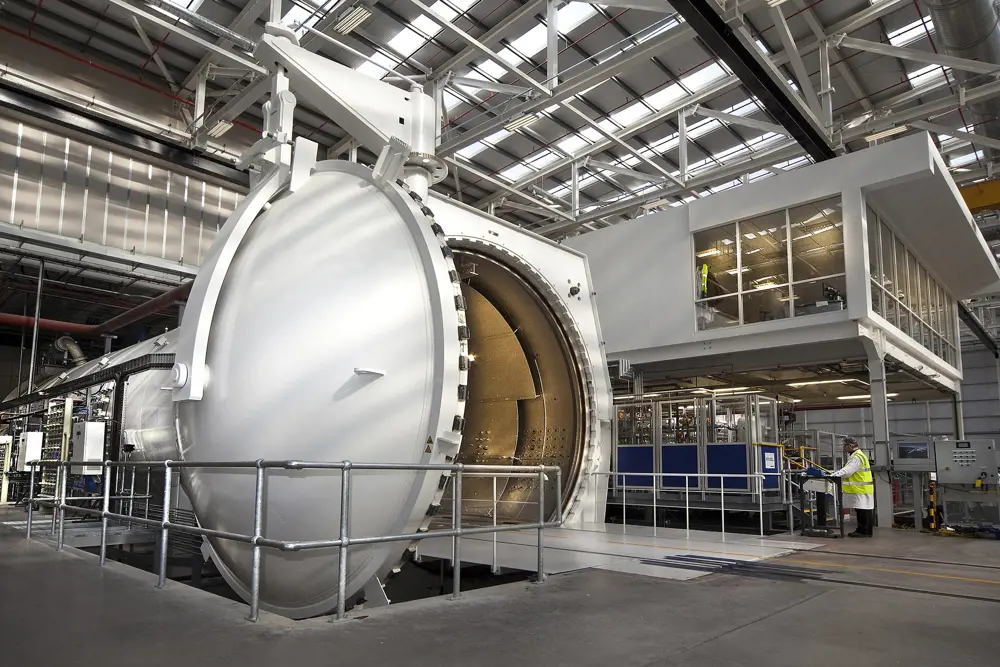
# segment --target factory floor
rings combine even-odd
[[[336,624],[324,619],[295,622],[265,614],[256,626],[243,620],[247,607],[175,582],[157,591],[152,575],[114,562],[99,570],[94,556],[70,550],[58,553],[48,544],[25,540],[23,534],[0,526],[0,648],[13,664],[48,667],[97,662],[105,667],[187,665],[304,665],[553,666],[649,667],[690,665],[774,667],[996,664],[996,628],[1000,626],[1000,543],[881,530],[874,540],[829,540],[816,549],[762,562],[815,575],[816,579],[749,571],[718,574],[682,581],[589,569],[553,576],[542,585],[519,583],[468,592],[458,601],[436,598],[355,613],[355,619]]]

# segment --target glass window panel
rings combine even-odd
[[[920,310],[919,278],[918,265],[913,255],[908,250],[906,253],[907,274],[908,280],[908,297],[907,304],[913,314],[919,316]]]
[[[931,332],[929,326],[925,323],[921,323],[921,335],[920,342],[926,349],[930,350],[932,349]]]
[[[935,355],[939,357],[944,358],[943,344],[942,339],[940,335],[936,333],[932,333],[932,344],[933,348],[932,350]]]
[[[873,278],[871,281],[871,286],[872,308],[874,313],[884,317],[885,308],[883,304],[885,297],[884,293],[877,280]]]
[[[881,231],[881,240],[880,244],[882,269],[883,273],[882,278],[882,285],[893,295],[896,289],[896,273],[893,249],[894,245],[893,235],[885,224],[880,223],[879,227]]]
[[[884,301],[883,305],[884,309],[883,317],[891,324],[898,327],[898,316],[899,306],[894,296],[883,290],[882,292]]]
[[[942,287],[938,284],[935,283],[935,289],[937,294],[936,299],[936,309],[937,313],[936,324],[936,330],[946,338],[946,308],[945,310],[946,297]]]
[[[761,287],[788,284],[788,269],[786,229],[786,214],[784,210],[778,212],[739,222],[739,243],[742,262],[741,275],[743,291],[755,290]]]
[[[792,248],[792,274],[794,282],[842,273],[845,271],[844,264],[842,212],[840,198],[836,197],[794,208],[789,210]]]
[[[794,313],[796,317],[827,312],[841,311],[846,309],[846,280],[843,276],[802,283],[793,285],[792,297],[794,301]]]
[[[880,253],[879,249],[880,229],[876,213],[870,207],[866,207],[867,211],[866,218],[866,224],[868,236],[868,250],[870,275],[874,281],[881,281]]]
[[[895,283],[897,300],[903,305],[909,305],[909,300],[907,280],[906,252],[902,244],[899,239],[894,237],[894,251],[896,266],[896,279]]]
[[[947,339],[953,348],[958,346],[958,335],[956,319],[955,303],[948,293],[945,293],[946,298],[944,310],[947,324]]]
[[[911,322],[909,313],[907,309],[901,305],[898,308],[898,319],[897,326],[905,335],[910,336],[910,326]]]
[[[773,289],[760,289],[747,292],[742,295],[743,303],[743,319],[745,324],[789,318],[790,314],[789,299],[789,291],[787,285]]]
[[[739,296],[729,296],[696,303],[697,322],[698,330],[703,331],[731,327],[739,324]]]
[[[736,223],[694,233],[696,278],[696,299],[711,298],[726,294],[738,292]]]
[[[918,315],[925,323],[929,323],[930,319],[929,312],[929,296],[927,284],[927,273],[922,264],[917,264],[919,287],[919,293],[918,302],[919,306]]]

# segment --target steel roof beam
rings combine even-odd
[[[860,83],[838,48],[830,44],[830,50],[839,60],[834,66],[851,91],[866,111],[871,111],[873,107]],[[796,5],[812,31],[817,40],[826,40],[827,36],[824,28],[810,4],[806,5],[805,0],[795,0]]]
[[[784,51],[788,56],[799,87],[806,102],[815,114],[819,115],[821,111],[818,97],[812,85],[808,71],[797,48],[796,44],[780,6],[774,6],[769,10]]]
[[[944,134],[958,139],[962,139],[976,145],[992,148],[1000,150],[1000,140],[994,139],[981,135],[962,131],[950,128],[946,126],[926,121],[914,121],[909,123],[909,126],[920,129],[939,134]]]
[[[446,161],[465,170],[478,178],[487,182],[507,192],[512,195],[522,198],[529,203],[551,212],[557,217],[562,218],[563,220],[575,223],[576,218],[554,207],[510,186],[503,182],[470,166],[471,162],[464,158],[458,159],[447,156]]]
[[[602,161],[587,158],[582,161],[581,166],[593,170],[605,170],[639,180],[657,183],[663,183],[668,180],[661,176],[654,175]]]
[[[708,109],[699,105],[692,108],[690,113],[709,118],[714,118],[729,124],[736,124],[761,130],[765,132],[770,132],[788,136],[791,133],[785,128],[776,124],[737,115]]]
[[[134,5],[124,0],[108,0],[108,2],[125,10],[168,31],[172,34],[185,39],[216,55],[234,65],[242,67],[259,74],[267,74],[267,70],[252,60],[249,55],[242,55],[219,46],[199,36],[195,35],[163,18]]]
[[[506,116],[478,125],[456,138],[442,143],[438,148],[438,155],[449,155],[494,133],[506,125],[511,117],[524,113],[529,113],[547,107],[554,103],[561,103],[602,82],[619,72],[630,63],[666,49],[693,36],[693,30],[686,25],[682,24],[650,40],[641,46],[630,49],[620,57],[612,58],[603,64],[569,78],[551,91],[551,97],[547,96],[534,100],[513,107]]]
[[[843,34],[838,34],[831,37],[832,43],[838,46],[875,53],[880,55],[972,72],[982,74],[1000,74],[1000,66],[993,63],[984,62],[897,46],[849,37]]]
[[[479,42],[485,45],[494,45],[507,35],[516,24],[528,17],[532,16],[545,5],[546,0],[531,0],[503,19],[494,27],[479,37]],[[470,64],[477,56],[479,52],[473,46],[468,46],[457,54],[453,56],[439,67],[435,69],[435,78],[439,79],[448,73]]]
[[[723,60],[754,96],[758,98],[773,118],[789,130],[792,136],[817,160],[829,159],[835,156],[829,140],[818,121],[807,108],[801,105],[769,58],[758,51],[753,38],[741,25],[734,30],[717,11],[717,3],[711,0],[672,0],[673,6],[697,32],[699,36],[717,57]],[[786,56],[793,59],[798,53],[792,44],[792,52],[786,51]]]
[[[270,0],[249,0],[230,25],[229,29],[238,34],[254,24],[269,4]],[[215,52],[206,53],[187,76],[180,86],[186,90],[196,79],[199,72],[214,60]],[[215,44],[221,48],[228,49],[233,43],[220,37]]]

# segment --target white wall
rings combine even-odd
[[[694,296],[695,292],[691,237],[688,228],[688,207],[679,207],[569,239],[564,244],[587,254],[596,292],[596,298],[608,355],[627,351],[660,346],[668,342],[679,342],[691,339],[696,327]]]

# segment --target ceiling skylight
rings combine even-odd
[[[927,36],[928,32],[934,33],[934,25],[929,15],[925,16],[901,28],[888,33],[889,43],[894,46],[903,47],[913,43]]]

